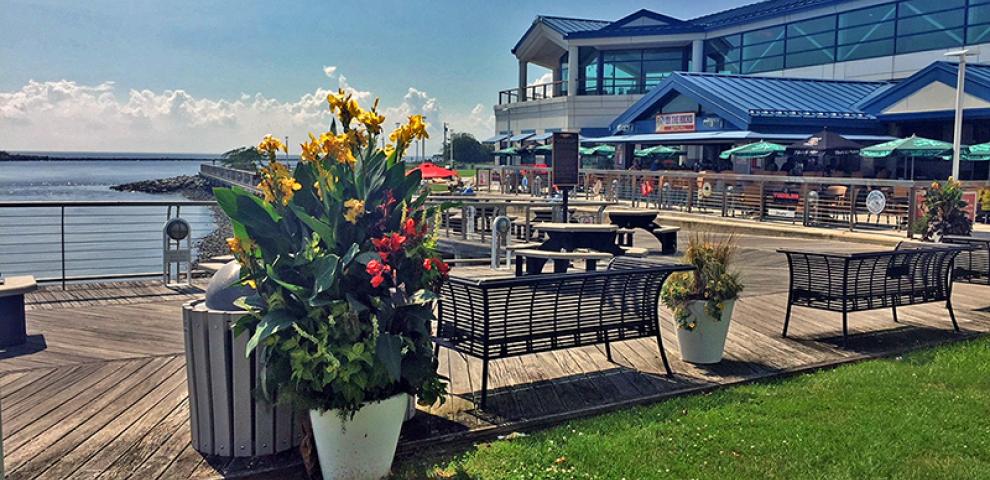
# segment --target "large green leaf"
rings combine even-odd
[[[320,294],[332,288],[338,272],[338,266],[340,262],[340,258],[336,255],[331,254],[317,259],[312,263],[316,273],[311,299]]]
[[[375,351],[376,357],[384,366],[392,381],[397,381],[400,379],[402,362],[401,353],[403,345],[403,341],[401,337],[392,334],[384,333],[378,337]]]
[[[248,341],[245,354],[249,356],[257,346],[273,335],[283,330],[290,328],[294,325],[296,318],[284,310],[271,310],[264,316],[256,327],[253,335]]]
[[[311,216],[300,207],[293,205],[292,208],[297,217],[308,227],[314,232],[319,235],[321,239],[328,248],[332,248],[335,241],[335,236],[333,228],[328,224]]]

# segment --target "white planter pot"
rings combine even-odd
[[[378,480],[389,474],[404,417],[409,404],[408,395],[403,393],[378,402],[365,405],[351,418],[341,418],[337,410],[325,411],[310,410],[310,415],[316,447],[324,480]]]
[[[692,301],[687,304],[687,308],[690,318],[696,325],[693,330],[685,329],[675,325],[681,357],[685,362],[700,364],[712,364],[721,362],[735,300],[724,302],[721,319],[716,319],[705,312],[705,301]]]

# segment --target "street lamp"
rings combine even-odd
[[[976,49],[964,49],[946,53],[945,57],[958,57],[958,72],[955,96],[954,125],[953,142],[952,173],[952,178],[958,180],[960,173],[961,143],[963,114],[963,99],[965,88],[966,56],[975,55],[979,53]]]

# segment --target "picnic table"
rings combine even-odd
[[[37,290],[37,283],[33,276],[14,276],[5,278],[5,282],[0,285],[0,347],[23,344],[26,340],[25,306],[24,301],[24,294]]]
[[[611,223],[619,228],[618,232],[619,244],[625,246],[632,246],[633,233],[635,229],[642,229],[654,236],[661,243],[661,253],[666,255],[676,253],[677,247],[677,237],[680,227],[664,227],[657,223],[659,213],[649,210],[612,210],[608,212]]]
[[[536,229],[546,234],[548,238],[539,248],[540,250],[573,252],[580,249],[584,249],[610,253],[617,256],[625,253],[616,243],[617,226],[608,224],[581,224],[547,222],[536,225]]]

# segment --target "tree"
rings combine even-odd
[[[220,163],[227,167],[240,170],[253,171],[262,164],[264,158],[257,148],[252,146],[248,147],[246,146],[230,150],[221,154]]]
[[[493,150],[490,146],[481,143],[472,135],[468,133],[456,133],[452,135],[449,144],[444,147],[443,158],[450,159],[450,148],[453,148],[453,157],[455,162],[464,163],[487,163],[492,161],[491,154]]]

